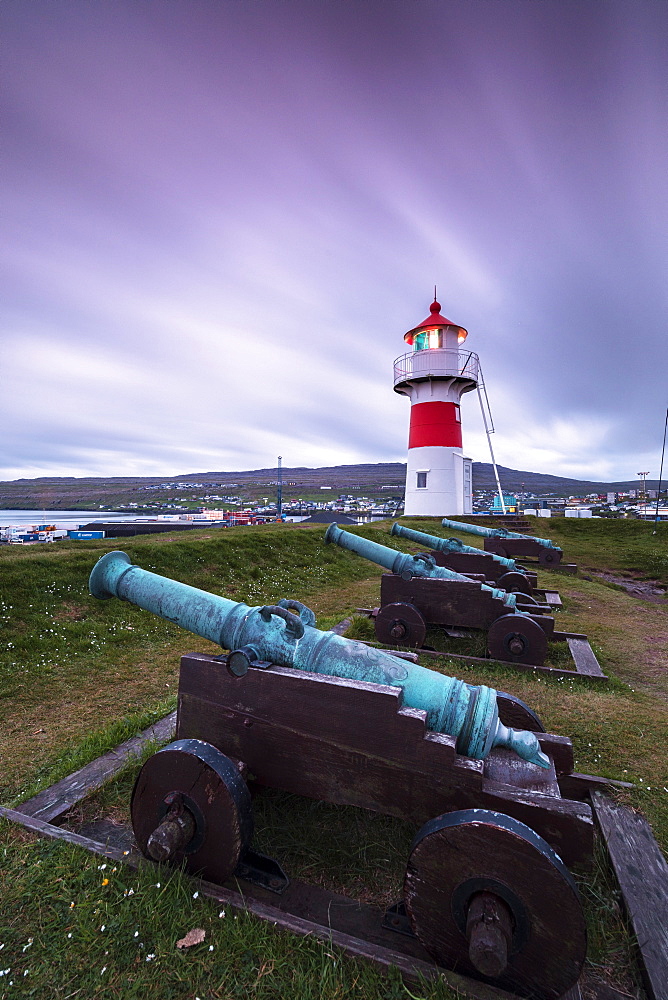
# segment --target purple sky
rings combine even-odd
[[[160,475],[267,467],[281,454],[286,467],[405,460],[409,403],[392,392],[392,361],[404,352],[403,333],[426,317],[435,282],[444,314],[469,330],[468,346],[480,355],[496,427],[495,458],[512,468],[601,480],[630,479],[641,469],[657,477],[667,397],[668,156],[668,2],[660,0],[191,0],[6,0],[1,4],[3,235],[0,479],[49,475]],[[477,461],[489,461],[477,398],[463,397],[464,448]]]

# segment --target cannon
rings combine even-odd
[[[315,614],[301,602],[283,599],[279,604],[253,608],[152,573],[132,564],[126,553],[115,551],[104,555],[94,567],[89,580],[90,593],[101,600],[116,597],[129,601],[231,651],[226,659],[226,668],[236,676],[243,676],[252,662],[273,663],[315,673],[401,687],[406,706],[427,711],[427,727],[435,732],[445,732],[456,738],[458,753],[477,759],[484,759],[494,746],[503,746],[513,750],[521,757],[543,767],[549,766],[533,734],[506,728],[498,717],[495,691],[484,686],[476,687],[416,665],[402,662],[384,652],[330,632],[323,632],[315,628]]]
[[[561,563],[563,553],[561,549],[548,539],[544,539],[509,531],[504,528],[489,528],[464,522],[454,521],[444,517],[441,523],[443,527],[454,530],[484,537],[484,550],[505,557],[512,557],[517,556],[521,558],[529,557],[536,558],[539,564],[547,568],[553,568]]]
[[[403,930],[433,962],[534,1000],[557,1000],[578,980],[587,950],[586,927],[578,892],[567,866],[592,861],[593,825],[583,776],[574,775],[571,741],[548,733],[512,732],[499,723],[493,691],[475,688],[315,627],[313,613],[297,600],[252,608],[142,570],[123,553],[111,551],[94,566],[88,587],[98,599],[120,597],[231,650],[223,655],[190,654],[181,658],[176,739],[147,760],[139,772],[132,794],[131,817],[136,840],[145,856],[222,884],[233,878],[247,880],[242,895],[267,902],[267,893],[282,892],[287,913],[304,891],[298,883],[293,890],[277,862],[252,852],[253,808],[247,777],[257,792],[264,785],[335,803],[359,806],[416,823],[418,828],[408,856],[400,903],[405,913]],[[327,922],[352,909],[339,895],[327,911]],[[400,919],[392,907],[390,924],[379,921],[371,939],[379,939]],[[559,782],[568,779],[579,795],[563,797]]]
[[[487,630],[487,651],[494,659],[542,666],[547,650],[548,638],[554,634],[554,620],[548,615],[530,614],[518,607],[518,596],[470,579],[445,567],[437,566],[433,557],[426,553],[411,556],[341,529],[335,524],[330,524],[324,541],[337,544],[390,570],[381,577],[380,607],[375,618],[375,632],[379,641],[418,648],[423,645],[428,624],[449,628],[459,626]]]
[[[485,579],[491,581],[498,587],[510,593],[533,595],[537,582],[535,573],[529,573],[512,559],[466,545],[456,538],[443,538],[415,530],[395,522],[392,526],[391,535],[402,537],[430,548],[437,564],[463,574],[483,574]]]

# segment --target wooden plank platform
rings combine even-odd
[[[561,563],[554,566],[548,567],[551,571],[560,572],[568,574],[573,575],[577,574],[578,569],[577,564]]]
[[[608,678],[600,667],[586,635],[555,631],[551,637],[552,641],[563,641],[567,643],[573,660],[574,669],[557,668],[536,664],[527,664],[447,652],[442,652],[421,648],[417,650],[419,656],[434,657],[438,656],[462,660],[466,662],[490,664],[495,661],[523,672],[537,672],[556,677],[572,678],[583,677],[589,680],[607,682]],[[355,612],[372,618],[377,609],[357,608]],[[382,644],[374,640],[357,640],[374,647],[380,647]],[[458,635],[462,636],[467,633],[457,629]],[[453,630],[444,630],[450,634]]]
[[[545,602],[553,609],[557,609],[562,607],[562,601],[558,591],[548,590],[544,590],[541,592],[544,596]]]
[[[201,893],[233,909],[245,910],[297,934],[308,934],[341,948],[349,954],[373,962],[381,971],[395,965],[407,981],[416,982],[420,977],[444,979],[447,984],[471,1000],[518,1000],[513,995],[494,987],[459,975],[434,964],[416,939],[379,927],[380,909],[295,880],[282,898],[244,881],[240,887],[234,878],[223,887],[197,880]],[[175,719],[173,713],[161,721],[56,785],[25,803],[18,809],[0,808],[0,816],[40,835],[64,841],[135,868],[140,864],[154,864],[131,847],[131,831],[103,821],[88,826],[92,836],[86,836],[25,812],[26,806],[38,811],[57,810],[58,817],[66,801],[77,802],[118,772],[132,753],[137,753],[151,739],[170,739]],[[598,1000],[621,1000],[621,996],[612,990],[592,993],[588,994]],[[584,790],[588,781],[604,781],[585,775],[571,775],[572,783],[577,786],[579,778]],[[561,1000],[581,1000],[580,986],[574,986]],[[666,993],[653,993],[653,1000],[665,1000]]]
[[[652,833],[650,826],[643,817],[600,792],[594,792],[591,796],[595,814],[604,836],[610,857],[636,937],[642,961],[645,983],[652,1000],[668,1000],[668,864]]]
[[[558,563],[547,566],[540,564],[538,560],[530,557],[517,555],[511,557],[524,566],[528,568],[535,568],[538,570],[546,570],[552,572],[559,572],[571,575],[576,575],[578,570],[577,564],[565,563]]]
[[[239,911],[245,911],[299,935],[310,935],[346,951],[349,955],[367,960],[384,970],[395,966],[408,981],[416,983],[423,977],[431,980],[441,978],[452,988],[471,1000],[518,1000],[514,995],[490,985],[475,981],[434,964],[416,939],[380,927],[381,909],[299,882],[293,882],[290,894],[284,900],[246,881],[240,887],[234,879],[222,887],[202,880],[192,879],[200,894]],[[0,815],[42,836],[67,842],[104,857],[137,868],[140,864],[151,865],[155,864],[132,850],[129,854],[117,846],[90,838],[17,811],[0,806]]]
[[[566,641],[574,661],[578,674],[599,678],[605,677],[596,657],[587,638],[572,638],[568,637]]]
[[[176,710],[136,736],[129,739],[111,751],[104,755],[21,804],[21,813],[48,822],[63,814],[75,804],[100,788],[120,771],[132,757],[138,757],[142,752],[147,742],[154,740],[160,742],[169,740],[176,731]]]

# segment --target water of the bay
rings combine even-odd
[[[39,510],[11,510],[0,510],[0,528],[12,525],[33,524],[48,524],[64,528],[71,528],[76,525],[89,523],[94,520],[133,520],[133,514],[119,512],[97,511]]]

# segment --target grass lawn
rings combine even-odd
[[[322,629],[378,600],[380,570],[351,553],[323,544],[323,527],[269,526],[180,535],[0,548],[0,707],[1,802],[12,806],[132,735],[174,707],[180,654],[194,650],[215,652],[213,645],[122,601],[96,601],[87,594],[87,576],[98,557],[113,548],[122,548],[142,567],[249,604],[274,603],[281,597],[296,597],[313,608]],[[144,866],[138,873],[62,843],[44,841],[0,821],[2,917],[0,921],[0,996],[192,998],[263,997],[452,997],[444,983],[405,987],[397,975],[388,977],[313,940],[297,938],[247,916],[228,913],[198,895],[182,874]],[[577,769],[635,782],[625,801],[646,814],[663,849],[668,849],[668,749],[666,744],[668,637],[668,604],[637,599],[594,575],[600,571],[650,578],[668,585],[668,526],[626,521],[553,520],[535,527],[564,548],[565,559],[580,564],[577,577],[540,571],[539,585],[560,590],[564,603],[557,628],[587,633],[610,683],[602,687],[578,678],[560,680],[462,660],[424,658],[424,665],[517,694],[537,711],[549,730],[573,738]],[[273,792],[262,793],[257,802],[258,847],[279,858],[291,874],[371,902],[396,899],[412,829],[400,821]],[[589,982],[604,981],[634,996],[640,996],[632,949],[604,852],[598,851],[594,873],[580,878],[590,928]],[[136,767],[131,767],[84,808],[105,815],[124,815]],[[387,525],[371,525],[360,532],[394,547],[414,552],[415,546],[387,536]],[[184,952],[174,943],[196,926],[206,931],[205,941]],[[442,535],[436,520],[415,526]]]

